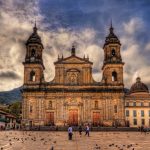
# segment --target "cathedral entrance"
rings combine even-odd
[[[68,123],[73,126],[77,126],[78,124],[78,110],[76,109],[72,109],[70,110],[69,111],[69,119]]]
[[[98,112],[93,112],[93,126],[98,126],[100,123],[100,113]]]
[[[48,112],[47,111],[46,116],[47,125],[54,125],[54,112]]]

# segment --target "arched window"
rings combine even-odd
[[[31,52],[31,57],[35,57],[35,50],[33,48]]]
[[[116,54],[115,49],[112,49],[112,56],[115,56]]]
[[[32,49],[31,54],[30,61],[33,62],[35,61],[35,51],[36,50]]]
[[[95,101],[95,108],[98,108],[98,101]]]
[[[117,74],[114,70],[114,72],[112,72],[112,81],[117,81]]]
[[[114,105],[114,113],[117,113],[117,105]]]
[[[49,101],[48,106],[49,109],[52,109],[52,101]]]
[[[31,114],[33,112],[33,108],[31,104],[30,106],[30,110],[29,110]]]
[[[35,81],[35,73],[36,72],[32,71],[30,73],[30,81]]]

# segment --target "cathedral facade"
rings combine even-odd
[[[22,112],[22,124],[26,126],[37,126],[56,125],[61,126],[70,124],[73,125],[85,124],[88,123],[94,125],[112,126],[116,125],[123,126],[125,125],[125,101],[124,96],[125,94],[124,89],[123,74],[123,70],[124,62],[122,62],[121,53],[121,44],[118,38],[115,34],[112,26],[110,27],[108,36],[107,36],[103,47],[104,53],[104,59],[102,68],[99,70],[102,70],[102,78],[101,82],[97,82],[93,79],[92,74],[92,67],[93,63],[89,59],[85,57],[81,58],[77,56],[75,47],[73,46],[70,51],[70,56],[65,58],[60,58],[54,63],[55,67],[55,76],[53,80],[47,83],[44,78],[44,70],[45,68],[43,62],[42,54],[44,51],[43,45],[40,37],[38,34],[36,24],[33,30],[33,32],[26,43],[26,52],[25,61],[23,62],[24,68],[24,81],[22,97],[23,97]]]

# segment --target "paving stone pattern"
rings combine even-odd
[[[43,131],[45,132],[39,131],[27,131],[29,132],[21,131],[1,131],[0,134],[0,150],[150,150],[150,133],[144,134],[146,133],[134,132],[92,132],[90,133],[90,137],[88,137],[84,135],[86,133],[82,133],[82,136],[79,135],[78,132],[74,132],[73,135],[73,140],[69,142],[67,132],[57,132]]]

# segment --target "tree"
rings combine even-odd
[[[21,116],[21,109],[22,109],[21,105],[22,107],[21,102],[17,102],[19,101],[15,102],[9,105],[9,112],[17,117],[18,120]]]

